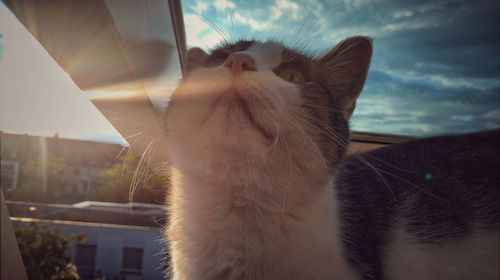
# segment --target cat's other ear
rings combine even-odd
[[[202,65],[205,60],[208,56],[208,55],[205,51],[200,48],[195,47],[197,48],[192,48],[188,49],[187,54],[187,67],[188,71],[198,67]]]
[[[361,92],[365,82],[372,55],[372,39],[368,37],[357,36],[346,39],[341,42],[334,48],[325,55],[318,59],[321,66],[324,72],[327,84],[330,90],[337,98],[344,113],[346,119],[350,118],[356,106],[356,100]]]

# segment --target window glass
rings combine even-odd
[[[142,268],[143,249],[141,248],[124,248],[123,251],[123,258],[122,265],[123,269],[130,270],[141,270]]]
[[[9,133],[48,136],[57,136],[64,138],[94,140],[125,144],[125,140],[121,136],[91,102],[89,98],[76,86],[69,76],[56,62],[4,4],[0,2],[0,25],[0,130]]]
[[[75,264],[78,268],[80,275],[84,277],[89,277],[93,275],[94,271],[96,252],[97,246],[93,245],[83,244],[76,244],[76,251]]]
[[[131,147],[139,143],[132,133],[118,132],[101,108],[96,108],[97,100],[126,97],[145,97],[143,101],[158,108],[175,86],[181,72],[173,34],[168,2],[161,0],[133,1],[68,1],[52,4],[36,0],[18,1],[6,1],[0,2],[0,185],[6,200],[6,204],[29,279],[60,279],[62,274],[73,279],[161,279],[164,275],[160,267],[165,267],[162,253],[167,247],[160,241],[163,235],[161,227],[165,225],[166,208],[163,204],[165,181],[158,171],[141,162],[141,153],[135,153]],[[113,46],[125,44],[128,48],[127,59],[118,60],[120,49],[101,49],[97,47],[108,44]],[[142,120],[135,127],[142,130],[150,122]],[[132,121],[137,119],[131,110],[123,110]],[[105,17],[105,29],[94,28]],[[102,59],[90,59],[95,54]],[[83,32],[67,32],[67,30],[80,30]],[[97,68],[101,71],[89,71]]]
[[[346,37],[357,35],[374,37],[374,54],[368,78],[351,123],[353,129],[359,131],[417,136],[467,132],[500,127],[500,36],[500,2],[495,0],[471,1],[440,0],[436,1],[404,1],[388,0],[384,1],[298,0],[255,1],[220,0],[214,1],[182,0],[183,5],[187,44],[208,49],[225,39],[234,40],[241,38],[271,39],[283,41],[288,45],[319,53],[324,52]]]

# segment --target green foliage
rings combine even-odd
[[[80,279],[76,268],[71,263],[67,250],[71,243],[84,240],[84,235],[66,236],[62,235],[58,230],[50,230],[45,226],[41,226],[33,223],[23,228],[15,231],[16,236],[21,254],[29,280],[44,280],[48,279],[55,280],[75,280]]]
[[[70,263],[69,262],[62,270],[60,267],[56,267],[56,273],[51,276],[50,280],[76,280],[80,279],[76,266]]]
[[[69,166],[62,157],[55,155],[48,156],[43,164],[38,160],[28,160],[21,164],[18,188],[5,193],[7,200],[13,200],[30,201],[50,203],[66,203],[70,204],[85,200],[93,200],[124,203],[129,202],[131,190],[135,190],[132,197],[132,202],[163,203],[165,193],[164,186],[168,185],[167,179],[162,176],[160,171],[153,171],[147,168],[145,162],[141,162],[139,157],[130,152],[107,170],[102,171],[92,183],[94,190],[90,193],[79,193],[75,191],[81,184],[81,177],[74,172],[74,166]],[[78,169],[84,169],[80,165]]]
[[[36,160],[28,160],[21,165],[20,171],[18,188],[5,194],[8,200],[15,200],[60,203],[66,202],[67,195],[72,191],[73,187],[79,183],[77,179],[69,169],[67,164],[63,158],[54,156],[48,156],[44,165]],[[68,201],[74,203],[77,201]]]
[[[38,161],[30,160],[23,165],[21,170],[22,174],[21,188],[27,190],[38,190],[42,192],[44,180],[46,183],[47,191],[52,194],[62,196],[70,191],[70,188],[76,184],[75,176],[68,170],[68,166],[63,158],[54,156],[48,156],[45,165],[44,165]]]
[[[153,171],[140,164],[140,158],[132,154],[128,154],[124,159],[122,163],[118,163],[112,166],[109,170],[102,172],[95,184],[96,186],[96,199],[102,201],[108,201],[126,203],[131,197],[133,202],[156,203],[163,203],[165,193],[164,186],[168,185],[167,179],[161,173],[165,171]]]

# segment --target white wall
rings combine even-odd
[[[97,247],[95,269],[100,271],[106,278],[112,280],[116,276],[120,276],[122,261],[122,253],[124,247],[130,247],[143,248],[142,278],[133,278],[135,279],[152,280],[163,279],[163,271],[164,267],[161,259],[163,255],[159,253],[164,249],[161,230],[158,228],[153,228],[130,226],[113,225],[105,226],[98,226],[98,224],[75,222],[69,222],[57,223],[49,221],[40,221],[39,223],[58,230],[65,235],[85,233],[87,237],[85,244],[96,245]],[[13,224],[16,229],[21,227],[28,226],[29,222],[13,221]],[[70,250],[70,254],[74,263],[76,251],[74,245]]]

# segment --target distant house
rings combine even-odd
[[[161,228],[166,222],[166,206],[155,204],[133,203],[108,203],[87,201],[71,205],[49,204],[7,201],[7,206],[14,228],[20,228],[34,222],[58,230],[64,235],[86,234],[86,242],[72,245],[69,252],[73,262],[77,266],[82,279],[94,279],[98,275],[104,276],[108,279],[141,279],[145,280],[162,279],[167,268],[166,252],[168,246],[164,243]]]
[[[81,195],[92,194],[95,190],[94,182],[101,172],[108,169],[114,164],[121,161],[120,155],[126,154],[128,148],[117,144],[59,138],[57,135],[53,137],[44,137],[25,135],[11,134],[0,132],[1,148],[0,158],[1,170],[1,186],[6,190],[16,190],[26,182],[29,176],[37,175],[38,191],[43,193],[50,191],[47,184],[50,180],[50,172],[58,172],[57,177],[66,176],[65,188],[56,190],[74,195]],[[59,169],[55,171],[54,164],[57,163]]]

